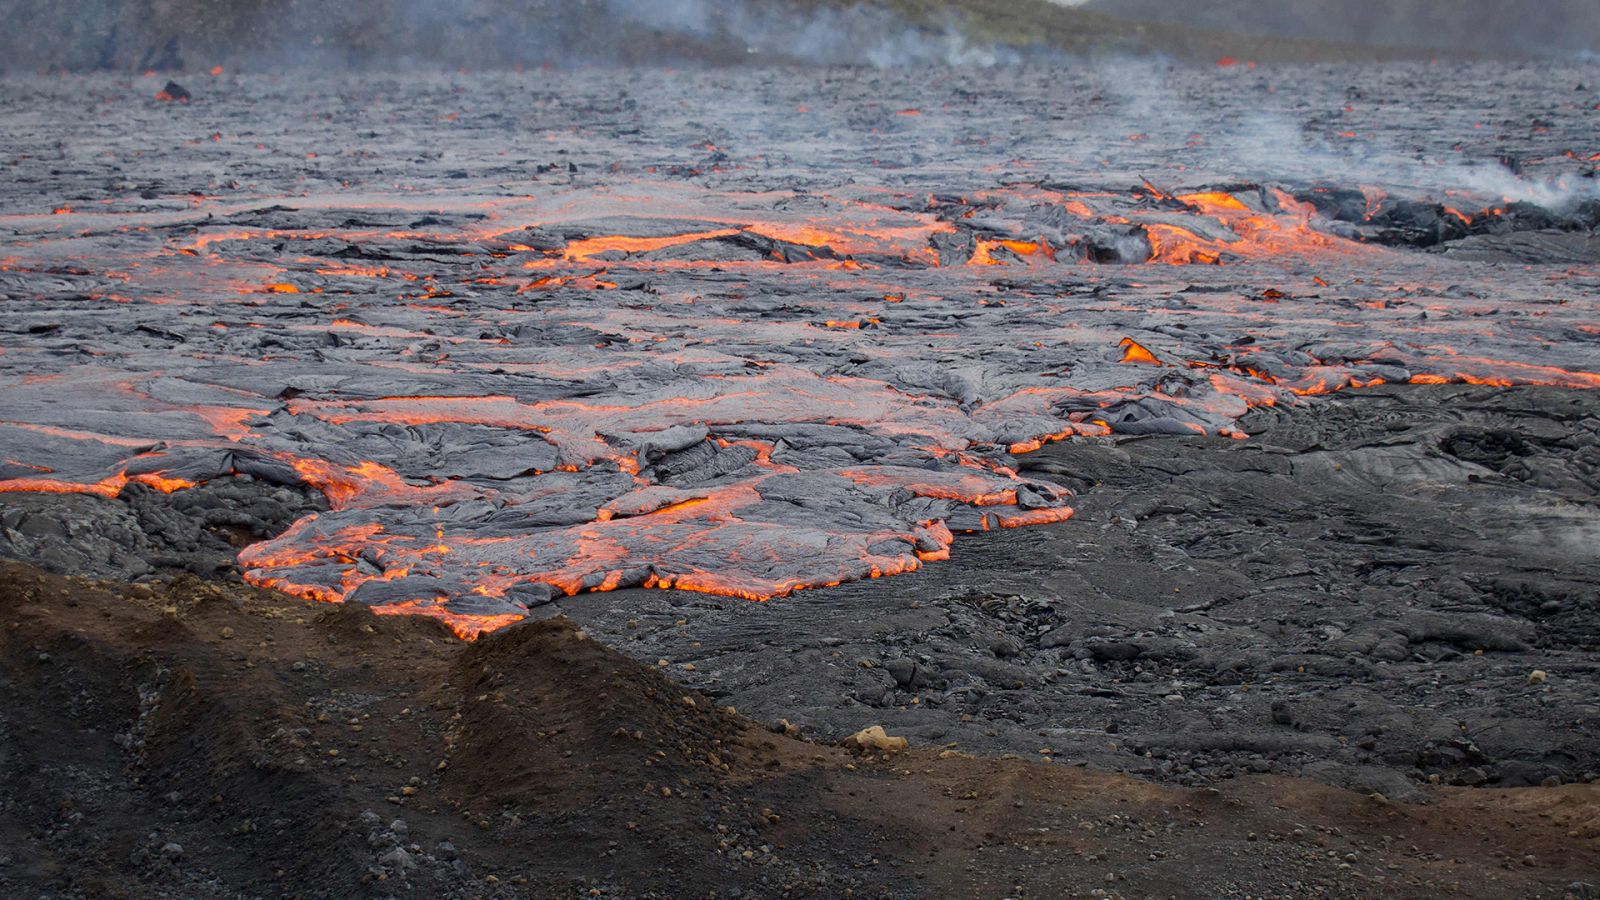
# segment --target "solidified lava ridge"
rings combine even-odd
[[[1235,422],[1251,407],[1376,382],[1469,382],[1595,387],[1593,302],[1568,303],[1558,283],[1497,268],[1494,293],[1470,287],[1475,265],[1417,249],[1511,231],[1537,216],[1542,231],[1591,232],[1600,213],[1391,203],[1367,192],[1251,185],[1172,190],[1008,183],[951,192],[850,186],[828,190],[725,191],[683,180],[618,179],[600,185],[533,186],[537,194],[311,195],[252,202],[201,200],[181,209],[109,204],[5,219],[14,235],[0,269],[9,318],[0,366],[0,489],[116,494],[131,481],[170,491],[232,474],[320,489],[332,507],[241,553],[247,580],[308,598],[442,617],[465,637],[514,621],[555,597],[635,585],[763,599],[829,583],[908,572],[947,555],[955,533],[1060,521],[1071,515],[1067,490],[1018,476],[1012,456],[1076,434],[1240,435]]]

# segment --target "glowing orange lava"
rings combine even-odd
[[[1161,362],[1151,351],[1130,338],[1123,338],[1119,345],[1123,352],[1119,362],[1124,363],[1142,364],[1160,366]]]

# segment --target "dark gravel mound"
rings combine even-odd
[[[7,896],[172,898],[343,897],[943,897],[1064,896],[1095,883],[1112,896],[1588,896],[1600,858],[1600,788],[1591,785],[1521,791],[1428,790],[1428,805],[1410,806],[1290,779],[1244,779],[1210,790],[1177,790],[1060,764],[974,758],[921,745],[900,753],[858,753],[769,731],[601,645],[564,620],[524,624],[465,645],[428,619],[376,616],[358,606],[308,607],[265,592],[184,578],[155,585],[96,584],[3,564],[0,578],[0,862],[0,892]]]

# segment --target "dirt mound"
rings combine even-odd
[[[444,783],[447,793],[467,805],[490,809],[505,803],[539,803],[574,809],[632,789],[646,791],[692,782],[699,771],[729,772],[746,757],[737,749],[748,736],[749,722],[711,705],[709,700],[591,641],[565,619],[534,623],[476,643],[459,657],[452,680],[471,696],[449,741],[454,746]]]
[[[1585,896],[1582,879],[1600,864],[1600,792],[1593,785],[1522,791],[1431,790],[1427,806],[1408,806],[1299,781],[1242,779],[1215,790],[1179,791],[1060,764],[975,758],[933,748],[866,756],[772,732],[605,648],[564,620],[528,623],[465,645],[429,618],[376,616],[359,606],[302,606],[273,593],[191,579],[132,586],[64,579],[10,563],[0,568],[0,749],[0,891],[14,895],[153,897],[970,896],[1056,896],[1097,883],[1111,896],[1235,893],[1431,896],[1451,889],[1468,895]]]

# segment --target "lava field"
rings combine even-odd
[[[294,524],[238,553],[246,580],[302,597],[440,617],[465,638],[517,621],[563,597],[627,587],[671,588],[755,600],[917,569],[961,552],[960,534],[1065,521],[1075,501],[1060,483],[1029,477],[1019,461],[1051,441],[1111,435],[1246,436],[1238,421],[1254,408],[1307,404],[1332,391],[1400,383],[1600,388],[1600,196],[1595,179],[1600,94],[1593,67],[1551,64],[1177,69],[1127,62],[1069,69],[454,73],[383,76],[199,75],[163,88],[163,79],[81,76],[0,80],[7,117],[0,196],[0,491],[99,495],[190,492],[234,478],[262,487]],[[248,503],[233,503],[217,521],[264,533]]]

